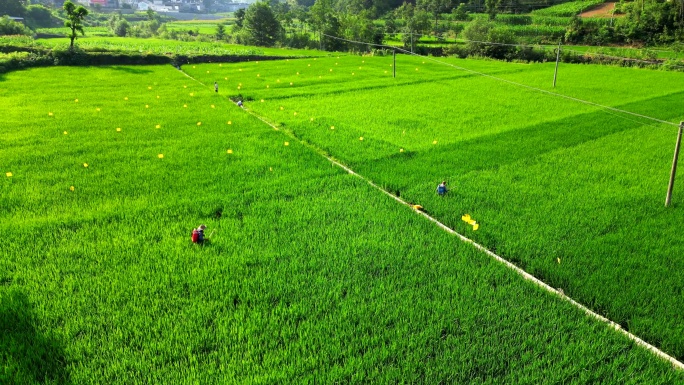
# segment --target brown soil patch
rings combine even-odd
[[[613,16],[612,13],[615,8],[616,2],[608,2],[599,5],[588,10],[580,14],[580,17],[585,18],[609,18]],[[615,15],[615,17],[620,17],[624,15]]]

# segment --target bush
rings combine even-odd
[[[20,23],[16,22],[12,20],[7,16],[0,17],[0,35],[31,35],[32,32],[27,27]]]

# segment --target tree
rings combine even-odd
[[[124,19],[119,19],[114,29],[114,33],[116,36],[123,37],[127,36],[129,32],[130,28],[130,24]]]
[[[501,0],[485,0],[485,4],[486,12],[489,16],[489,20],[494,20],[496,17],[498,11],[497,9],[499,5]]]
[[[12,20],[7,16],[2,16],[0,19],[0,35],[30,35],[31,31],[21,23],[16,22]]]
[[[409,47],[413,52],[415,41],[414,34],[423,32],[430,28],[430,16],[426,11],[416,10],[413,4],[405,2],[403,5],[396,10],[397,16],[404,20],[404,26],[402,29],[402,40],[405,47]]]
[[[82,23],[85,18],[88,14],[88,10],[82,6],[77,7],[71,0],[67,0],[64,4],[63,8],[66,12],[67,19],[65,22],[65,27],[70,28],[71,32],[69,36],[70,40],[70,50],[73,50],[74,42],[77,36],[76,32],[80,32],[84,36],[84,32]]]
[[[25,15],[26,11],[26,0],[0,0],[0,16],[5,15],[17,17],[21,17]]]
[[[250,43],[259,46],[272,46],[278,41],[282,34],[282,27],[267,2],[259,1],[251,5],[245,13],[245,17],[243,26],[246,31]]]
[[[245,9],[242,8],[237,10],[234,14],[236,19],[235,22],[236,29],[240,29],[243,27],[245,15]]]
[[[223,40],[225,37],[225,26],[222,24],[218,24],[216,30],[216,36],[215,34],[216,40]]]

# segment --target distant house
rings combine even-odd
[[[88,5],[92,7],[95,6],[99,6],[103,8],[118,8],[119,4],[118,0],[88,0]]]

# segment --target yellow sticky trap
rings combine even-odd
[[[256,61],[256,64],[259,64],[259,61]]]
[[[70,188],[70,191],[74,192],[72,191],[75,191],[75,187],[74,186],[70,186],[69,190]]]
[[[128,99],[128,97],[126,97],[123,99],[127,101]]]
[[[215,108],[215,105],[212,104],[211,107],[212,109]]]
[[[237,89],[240,90],[241,88],[241,86],[238,86]]]
[[[297,71],[296,75],[300,75],[299,71],[298,73]]]
[[[336,128],[333,126],[331,126],[330,129],[333,130]]]
[[[184,104],[183,107],[186,108],[187,108],[187,104]]]
[[[283,108],[281,105],[280,110],[284,110],[284,106]]]
[[[227,76],[226,78],[225,76],[224,80],[228,80]]]
[[[48,116],[53,116],[53,114],[54,113],[50,112],[49,111]]]
[[[13,173],[11,172],[6,172],[6,175],[8,178],[13,176]]]
[[[333,69],[330,69],[329,72],[333,72]]]
[[[280,83],[280,79],[277,79],[277,83]]]
[[[158,129],[162,127],[160,125],[156,125],[156,126],[154,127]]]
[[[121,132],[122,129],[120,128],[116,128],[117,133],[118,132]]]
[[[233,150],[232,149],[228,149],[227,152],[227,154],[233,154]]]
[[[145,105],[145,108],[149,108],[149,105]]]
[[[206,73],[210,73],[210,71],[206,71]]]
[[[313,122],[314,120],[313,116],[311,119],[310,117],[310,121]]]
[[[289,146],[289,142],[284,142],[284,146]]]
[[[294,112],[293,115],[296,116],[297,114],[297,112]]]
[[[257,77],[260,77],[260,74],[257,74]]]
[[[232,125],[232,121],[228,121],[227,123],[228,125]]]
[[[197,67],[195,66],[191,67],[194,69]]]
[[[100,108],[96,108],[96,111],[99,112],[102,110]]]
[[[438,144],[437,143],[437,141],[435,140],[431,143],[434,145]]]
[[[162,154],[158,154],[158,158],[161,159],[165,158],[164,157],[164,155]]]
[[[386,74],[389,72],[386,70],[383,72]]]
[[[478,230],[480,225],[476,223],[476,224],[473,225],[473,230],[476,231]]]
[[[83,167],[86,168],[88,168],[89,165],[87,163],[83,163]]]
[[[420,69],[417,68],[414,70],[418,71]]]
[[[269,88],[271,87],[268,85],[266,85],[267,90]]]
[[[198,121],[197,126],[201,126],[201,124],[203,123],[199,122]]]
[[[75,99],[75,101],[77,104],[79,100],[77,99]]]
[[[193,96],[194,96],[194,93],[191,93],[188,95]]]
[[[290,82],[290,86],[294,85],[293,84],[293,82]]]
[[[356,74],[352,72],[351,74],[352,76]]]
[[[400,148],[399,152],[402,153],[404,152],[404,149],[402,148]]]
[[[561,262],[560,258],[557,258],[557,263],[560,264]]]
[[[467,221],[467,223],[474,226],[477,222],[473,219],[471,219]]]
[[[468,222],[472,219],[471,218],[469,214],[466,214],[461,217],[461,218],[463,221]]]
[[[161,97],[158,95],[155,97],[158,99]]]
[[[182,86],[186,89],[187,87],[187,85]]]
[[[361,141],[365,140],[364,139],[362,135],[359,139]]]
[[[66,131],[64,131],[63,134],[66,135],[69,133]]]
[[[150,86],[148,86],[148,90],[151,90],[153,88]]]
[[[239,69],[240,72],[244,70],[243,69]]]
[[[264,101],[264,99],[259,100],[263,103]]]

